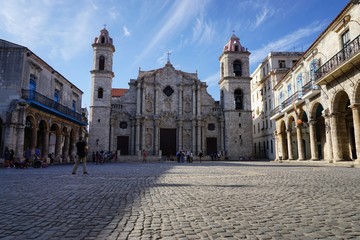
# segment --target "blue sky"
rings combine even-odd
[[[166,52],[171,51],[170,60],[175,68],[187,72],[198,72],[199,80],[207,82],[209,92],[215,100],[219,100],[219,63],[218,58],[222,52],[223,47],[234,32],[240,38],[241,44],[251,52],[250,59],[251,73],[270,51],[305,51],[310,45],[347,4],[350,0],[181,0],[58,0],[0,0],[0,38],[25,46],[31,50],[83,91],[82,105],[88,107],[90,103],[91,79],[90,70],[92,70],[93,52],[91,45],[105,24],[114,42],[115,48],[113,70],[115,74],[113,81],[113,88],[128,88],[128,80],[137,78],[139,67],[143,70],[150,70],[163,67],[167,59]]]

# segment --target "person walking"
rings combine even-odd
[[[143,162],[146,163],[146,160],[147,154],[145,150],[143,150]]]
[[[88,174],[86,167],[87,150],[88,148],[86,141],[82,138],[84,137],[79,137],[79,141],[76,143],[77,153],[78,158],[77,159],[75,162],[72,172],[73,175],[76,174],[78,166],[80,162],[81,161],[82,161],[83,167],[83,174]]]

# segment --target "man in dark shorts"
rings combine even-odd
[[[78,158],[75,161],[74,168],[73,166],[72,174],[76,174],[78,165],[82,160],[83,168],[83,174],[88,174],[86,167],[87,149],[88,148],[87,145],[86,141],[81,137],[79,137],[79,141],[76,143],[77,153]]]

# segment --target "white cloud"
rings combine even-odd
[[[326,24],[325,22],[319,23],[321,22],[314,22],[308,26],[305,27],[297,30],[275,41],[269,43],[264,46],[263,47],[253,51],[250,57],[253,64],[257,64],[271,51],[293,51],[293,47],[299,45],[303,39],[323,30]]]
[[[140,61],[150,53],[155,47],[159,45],[160,42],[165,42],[172,38],[174,31],[178,33],[187,26],[190,21],[198,14],[201,9],[203,1],[177,0],[172,6],[164,17],[164,19],[158,22],[164,23],[157,32],[154,36],[149,42],[149,43],[141,54],[136,60],[133,64],[131,68],[137,65],[139,61]]]
[[[213,39],[215,35],[215,30],[212,24],[210,23],[206,23],[202,17],[196,19],[196,22],[193,28],[193,30],[192,43],[196,43],[198,45],[208,44],[212,43]]]
[[[127,37],[129,37],[131,34],[128,29],[127,26],[123,26],[123,35]]]
[[[218,86],[218,82],[220,78],[220,73],[219,71],[205,78],[203,81],[207,83],[209,87],[210,86]]]

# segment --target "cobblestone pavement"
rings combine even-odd
[[[209,162],[184,164],[163,162],[164,163],[113,163],[101,165],[88,164],[89,175],[82,175],[80,166],[77,175],[71,175],[71,165],[51,166],[45,169],[0,169],[0,239],[7,239],[360,239],[360,168],[317,166],[269,162]]]

